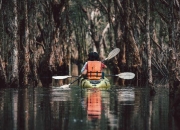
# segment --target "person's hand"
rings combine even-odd
[[[105,67],[106,68],[107,68],[106,64]]]

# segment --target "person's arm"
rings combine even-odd
[[[107,67],[103,62],[102,64],[102,69],[108,68]]]
[[[83,67],[83,69],[81,73],[83,74],[81,75],[86,75],[87,73],[87,61]]]
[[[82,71],[82,75],[86,75],[87,73],[87,69],[84,69],[83,73]]]
[[[85,69],[87,64],[87,62],[86,62],[81,70],[81,72],[82,74]]]

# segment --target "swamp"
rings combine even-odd
[[[74,129],[93,130],[114,130],[118,129],[129,130],[176,130],[180,129],[179,125],[180,117],[180,11],[180,0],[0,0],[0,106],[0,130],[54,130],[59,129],[70,130]],[[99,55],[100,59],[107,67],[104,74],[110,80],[111,86],[109,90],[87,89],[82,89],[77,78],[81,76],[81,69],[87,60],[89,52],[95,52]],[[124,75],[120,76],[123,73],[132,73],[136,77],[129,79],[125,79]],[[65,79],[54,79],[53,76],[58,76]],[[119,52],[115,54],[113,50],[118,48]],[[61,89],[64,85],[68,86],[68,89]]]

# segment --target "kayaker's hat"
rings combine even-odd
[[[97,52],[94,52],[93,56],[94,54],[94,60],[99,61],[99,56]]]
[[[88,60],[91,61],[99,61],[99,56],[97,52],[90,52],[88,55]]]

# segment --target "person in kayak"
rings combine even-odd
[[[99,56],[97,52],[90,52],[88,55],[88,60],[85,64],[81,70],[82,75],[87,77],[88,79],[95,80],[99,80],[100,78],[104,78],[104,74],[103,71],[102,73],[103,69],[107,68],[107,66],[101,62]]]

